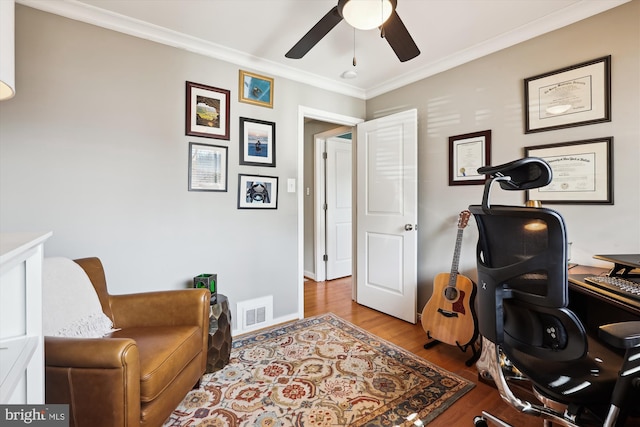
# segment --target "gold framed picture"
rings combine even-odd
[[[239,101],[242,102],[265,107],[273,108],[274,79],[246,71],[240,69],[239,74]]]

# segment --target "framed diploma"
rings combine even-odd
[[[595,139],[561,143],[531,147],[525,147],[525,157],[538,157],[544,159],[550,166],[552,170],[552,181],[545,187],[527,190],[526,195],[526,200],[537,200],[549,204],[613,204],[612,167],[612,150],[613,136]]]
[[[525,133],[538,132],[611,121],[611,55],[529,78],[524,80],[525,114]]]
[[[449,185],[467,185],[484,184],[485,180],[485,175],[477,173],[477,169],[490,163],[491,130],[487,130],[481,132],[471,133],[449,137]]]
[[[191,142],[189,145],[189,163],[188,186],[188,191],[227,191],[227,179],[228,175],[227,168],[228,164],[227,155],[227,147],[195,143]]]

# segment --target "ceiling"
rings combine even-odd
[[[337,92],[367,99],[580,20],[625,3],[630,0],[399,0],[396,10],[421,51],[419,56],[402,64],[377,29],[366,31],[354,30],[345,21],[341,22],[301,59],[287,59],[284,55],[318,20],[337,4],[337,0],[44,0],[16,0],[21,4],[125,33],[167,44],[238,64],[248,70],[271,76],[281,76]],[[357,78],[343,79],[341,73],[355,69]],[[354,46],[358,66],[353,67]]]

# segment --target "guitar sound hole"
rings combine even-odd
[[[444,291],[444,295],[447,300],[452,301],[456,300],[458,297],[458,291],[456,288],[452,287],[446,287]]]

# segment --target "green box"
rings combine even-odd
[[[217,274],[201,274],[193,278],[194,288],[203,288],[210,289],[211,294],[213,300],[217,293]]]

